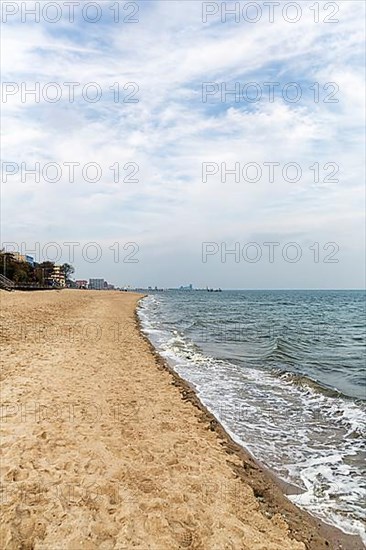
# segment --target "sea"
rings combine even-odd
[[[363,291],[244,290],[215,292],[199,291],[168,291],[151,293],[141,301],[138,312],[143,330],[152,343],[179,375],[193,385],[201,400],[223,425],[233,438],[284,480],[302,489],[300,494],[287,496],[294,502],[314,515],[350,534],[359,534],[365,543],[366,463],[365,429],[366,425],[365,345],[366,324],[365,295]]]

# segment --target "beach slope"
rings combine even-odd
[[[130,293],[62,290],[58,291],[1,293],[3,362],[1,399],[2,455],[2,511],[1,548],[45,550],[173,549],[186,548],[201,550],[288,550],[339,548],[340,540],[332,531],[327,542],[327,532],[318,522],[296,508],[285,498],[276,482],[230,439],[200,403],[191,389],[164,365],[139,330],[135,310],[139,295]],[[359,548],[354,538],[343,541],[343,548]]]

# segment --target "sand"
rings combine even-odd
[[[221,427],[200,403],[191,388],[169,370],[139,331],[135,310],[139,294],[64,290],[60,291],[1,293],[3,363],[1,400],[2,454],[2,520],[1,549],[70,550],[148,549],[267,550],[346,548],[362,548],[357,539],[342,536],[299,510],[286,499],[276,481],[243,450],[233,443]]]

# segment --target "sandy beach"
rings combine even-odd
[[[2,509],[1,549],[67,550],[154,549],[158,550],[186,548],[201,550],[292,550],[354,549],[364,548],[357,538],[345,536],[297,508],[283,494],[281,484],[234,442],[200,403],[193,390],[165,365],[139,330],[135,307],[141,295],[120,292],[63,290],[39,292],[1,292],[1,306],[3,360],[1,377]]]

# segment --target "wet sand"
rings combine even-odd
[[[3,549],[65,550],[154,549],[239,550],[362,549],[362,545],[356,537],[345,536],[301,511],[286,499],[276,478],[233,442],[216,420],[202,405],[191,387],[166,365],[139,330],[135,309],[139,294],[64,290],[60,291],[0,293],[3,359],[1,376],[2,520],[0,544]]]

